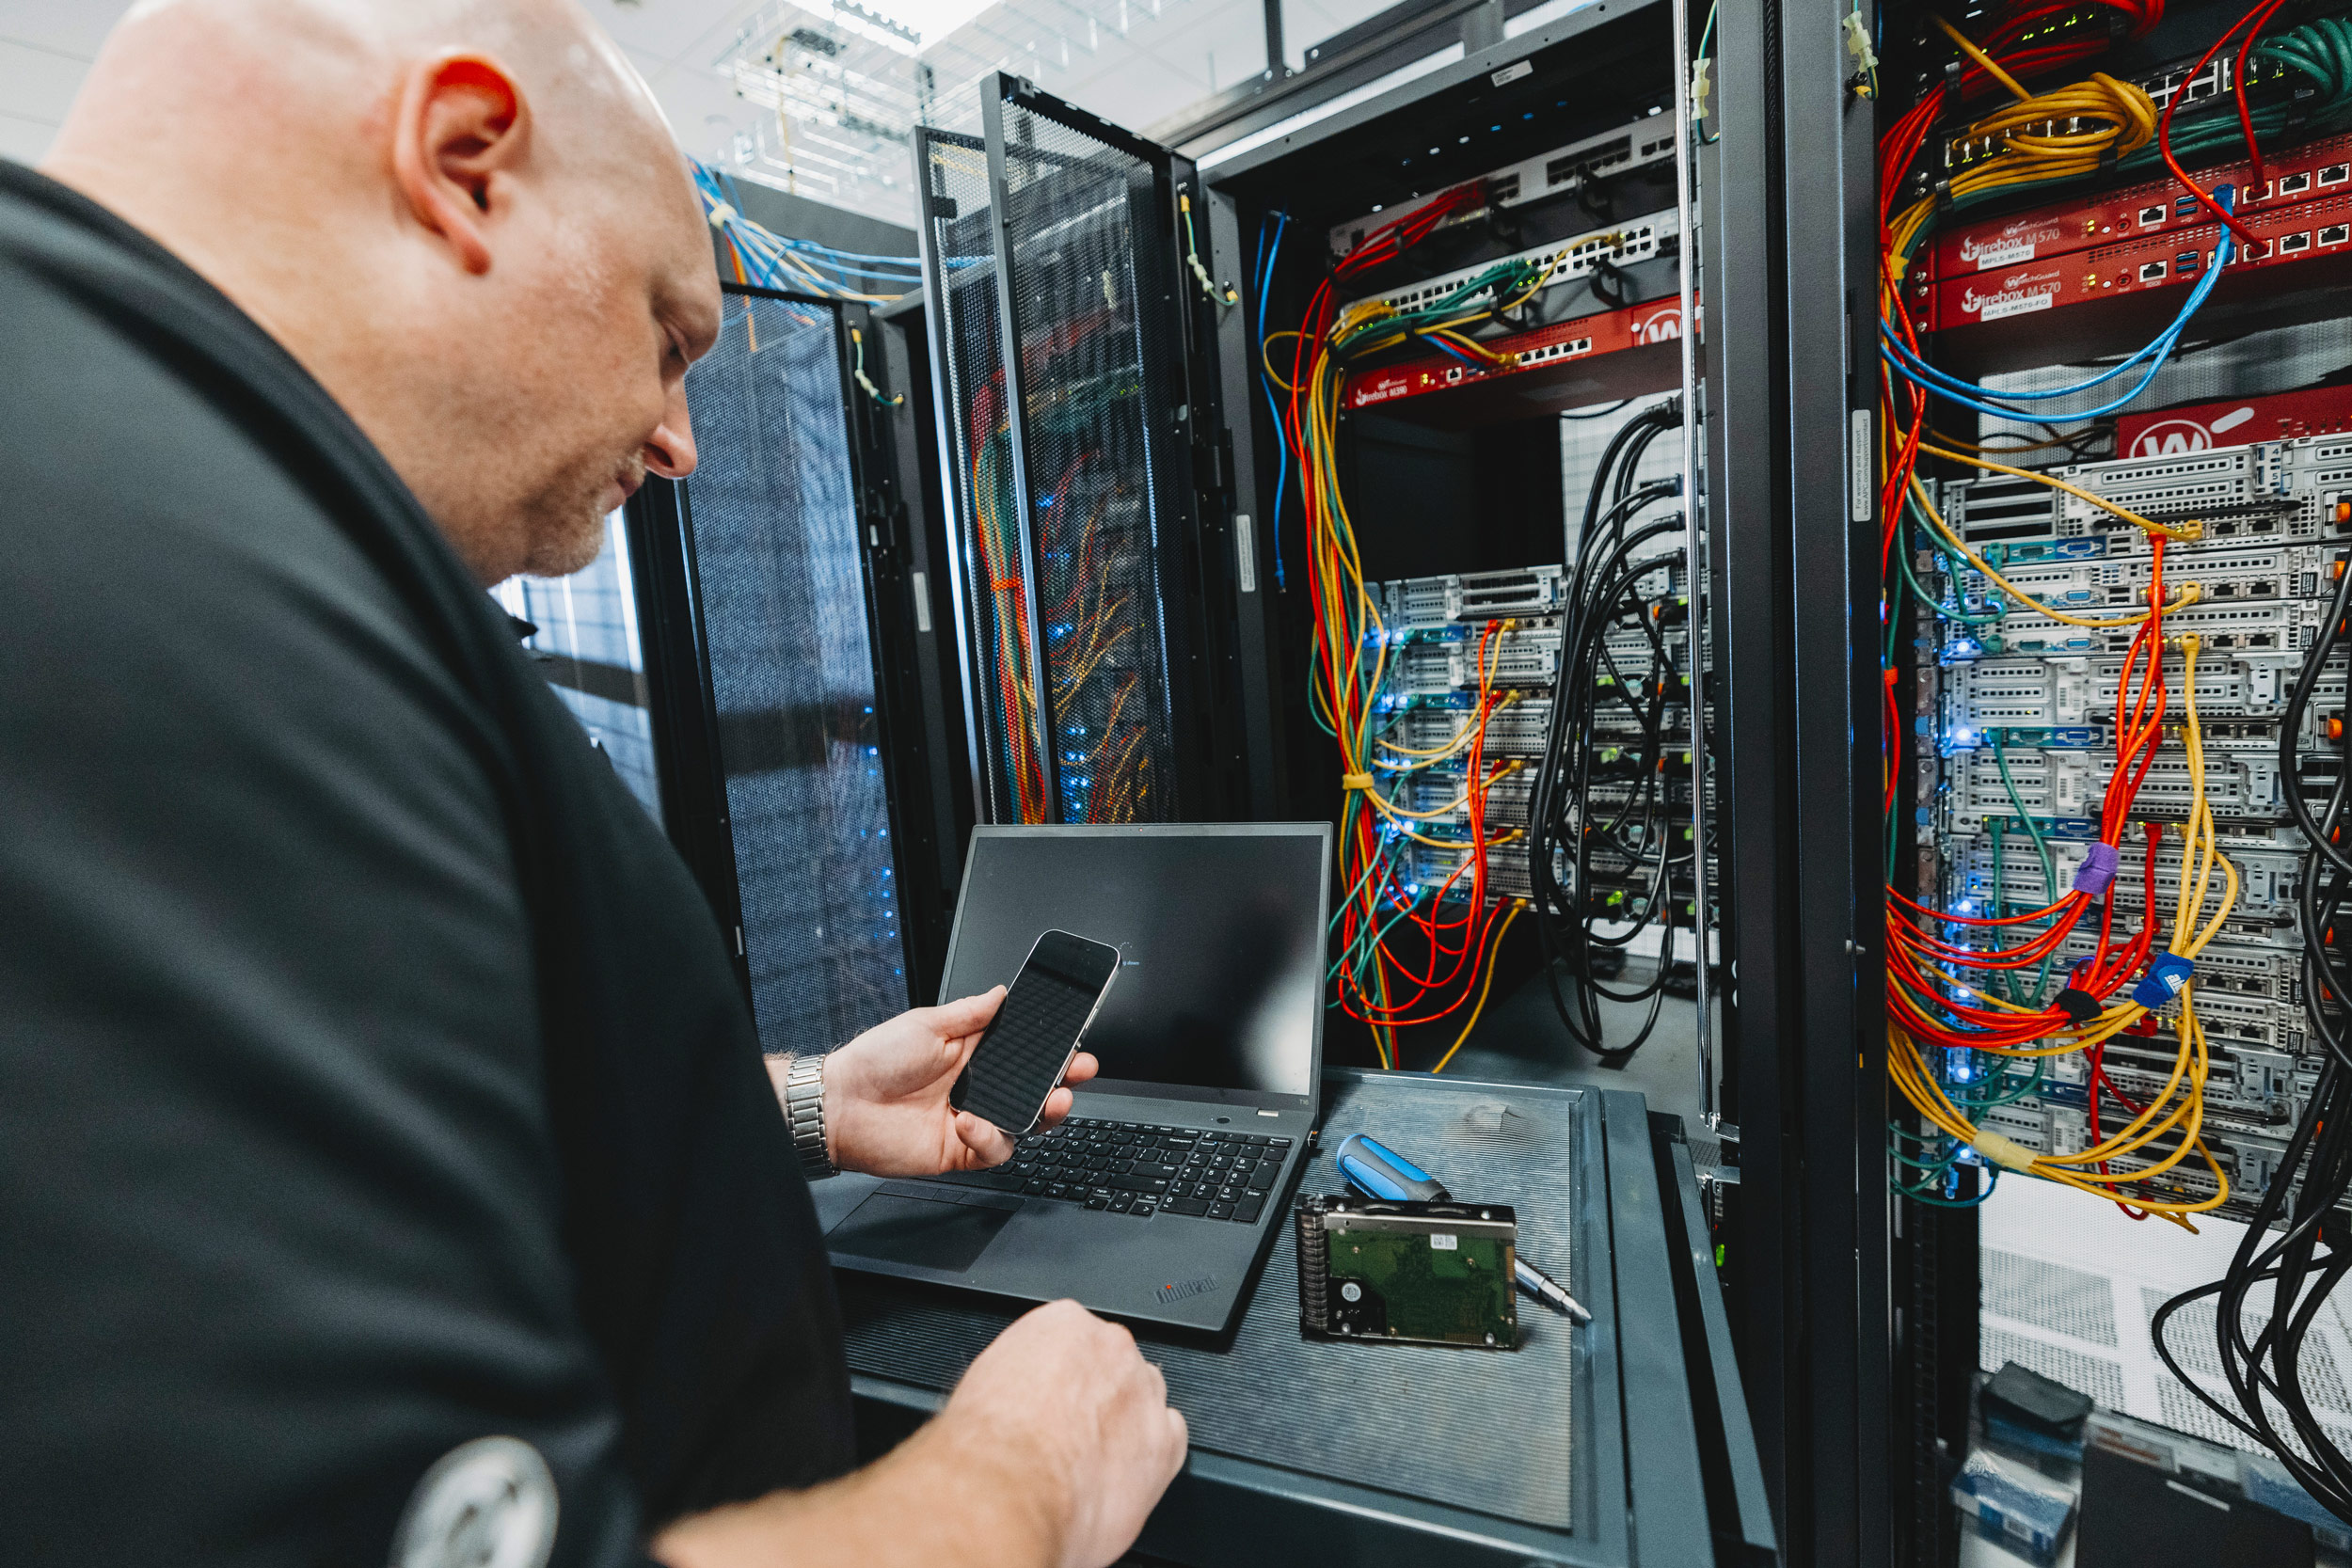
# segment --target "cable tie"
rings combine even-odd
[[[1969,1146],[1984,1158],[2004,1168],[2029,1174],[2035,1155],[2022,1145],[1995,1132],[1979,1129]]]
[[[1373,776],[1369,771],[1346,773],[1342,774],[1342,785],[1344,790],[1362,791],[1370,792],[1374,782]]]
[[[712,228],[721,228],[739,215],[729,203],[721,202],[714,205],[710,211],[708,220]]]
[[[2133,1000],[2151,1009],[2159,1008],[2178,996],[2193,977],[2194,960],[2185,955],[2166,954],[2152,961],[2145,974],[2133,990]]]
[[[2120,862],[2120,852],[2117,847],[2095,841],[2090,847],[2083,863],[2074,875],[2072,885],[2074,890],[2094,898],[2106,893],[2116,876]]]
[[[2078,1026],[2087,1025],[2096,1021],[2105,1008],[2097,996],[2070,984],[2057,994],[2056,1005],[2065,1012],[2073,1024]]]

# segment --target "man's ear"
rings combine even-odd
[[[439,235],[467,272],[480,276],[491,270],[489,224],[510,201],[514,179],[528,152],[531,124],[527,102],[511,73],[495,59],[477,54],[450,54],[421,62],[410,72],[395,112],[393,158],[395,178],[411,213],[427,230]]]

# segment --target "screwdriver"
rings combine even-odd
[[[1339,1170],[1349,1183],[1371,1196],[1398,1201],[1448,1201],[1452,1195],[1443,1184],[1391,1148],[1359,1132],[1343,1139],[1334,1155]],[[1567,1313],[1577,1323],[1590,1323],[1592,1315],[1561,1286],[1515,1252],[1515,1281],[1522,1291]]]

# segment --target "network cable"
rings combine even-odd
[[[1595,469],[1579,526],[1550,725],[1533,793],[1529,848],[1535,922],[1548,984],[1563,1027],[1581,1049],[1617,1059],[1645,1044],[1654,1031],[1675,960],[1676,871],[1687,874],[1701,847],[1690,842],[1690,812],[1675,810],[1666,784],[1670,707],[1692,700],[1698,629],[1684,613],[1686,666],[1678,669],[1661,625],[1669,608],[1687,612],[1688,599],[1672,604],[1671,575],[1686,565],[1682,550],[1645,548],[1684,531],[1680,515],[1636,524],[1643,512],[1678,497],[1679,481],[1635,482],[1642,457],[1648,445],[1683,422],[1678,398],[1639,411],[1616,431]],[[1601,805],[1595,774],[1603,711],[1631,722],[1630,764],[1623,804]],[[1661,940],[1658,961],[1647,982],[1629,989],[1611,989],[1601,954],[1620,953],[1653,927]],[[1610,1041],[1599,1006],[1602,1001],[1648,1006],[1629,1040]],[[1638,631],[1644,664],[1626,669],[1608,642],[1611,631]],[[1639,910],[1619,909],[1608,899],[1633,891]],[[1669,585],[1655,595],[1641,592],[1642,582],[1663,578]],[[1698,939],[1706,927],[1693,908],[1689,927]],[[1604,921],[1625,928],[1607,935],[1597,929]]]

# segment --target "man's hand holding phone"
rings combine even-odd
[[[882,1177],[914,1177],[993,1166],[1011,1157],[1014,1146],[1007,1133],[981,1117],[949,1105],[949,1094],[1007,992],[1000,986],[984,994],[934,1007],[911,1009],[866,1032],[830,1054],[825,1066],[825,1122],[832,1157],[841,1168]],[[1046,1102],[1041,1126],[1057,1125],[1072,1111],[1071,1086],[1094,1078],[1100,1067],[1093,1055],[1079,1051]],[[781,1098],[782,1058],[770,1059]]]

